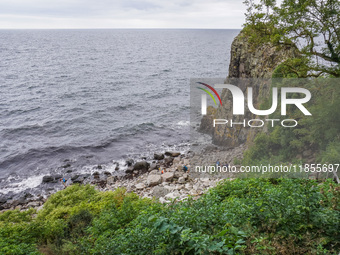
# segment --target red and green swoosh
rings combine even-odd
[[[216,90],[211,86],[205,83],[199,82],[197,82],[197,83],[205,86],[211,90],[212,90],[212,91],[217,97],[218,98],[221,105],[222,107],[222,102],[220,97]],[[215,99],[211,92],[208,90],[203,88],[197,87],[197,88],[202,90],[206,92],[213,100],[216,106],[217,106],[216,100]]]

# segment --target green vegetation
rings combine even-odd
[[[246,18],[245,31],[249,36],[251,42],[255,45],[261,44],[269,42],[279,47],[284,46],[293,47],[298,51],[300,56],[296,59],[290,59],[284,65],[287,70],[296,77],[317,77],[326,75],[334,77],[340,77],[340,2],[337,0],[282,0],[279,5],[276,0],[261,0],[257,1],[251,0],[246,0],[245,3],[248,7]]]
[[[136,194],[126,192],[122,189],[111,192],[98,192],[94,187],[74,185],[51,196],[36,216],[34,209],[25,212],[9,211],[0,214],[0,254],[106,254],[280,254],[337,254],[340,250],[340,186],[329,180],[323,183],[308,180],[294,179],[239,179],[232,181],[225,181],[197,200],[190,198],[185,201],[164,205],[152,200],[139,198]]]
[[[312,98],[306,106],[308,110],[312,113],[312,116],[306,116],[296,107],[289,107],[287,111],[287,116],[298,121],[298,125],[293,128],[285,128],[278,126],[269,129],[267,133],[259,133],[254,140],[253,143],[245,153],[242,163],[245,165],[256,165],[262,163],[272,163],[272,164],[285,162],[294,163],[303,163],[307,158],[314,157],[314,163],[320,163],[339,164],[340,152],[340,91],[338,87],[340,79],[329,79],[320,78],[311,80],[301,79],[273,79],[272,87],[297,86],[307,88],[312,94]],[[279,110],[271,115],[269,119],[282,119]],[[267,102],[263,102],[263,107],[267,109],[270,107]],[[293,94],[292,97],[299,96]]]
[[[312,99],[307,106],[308,110],[312,113],[312,117],[302,115],[299,109],[295,108],[288,109],[287,116],[298,121],[298,126],[292,129],[278,127],[270,129],[267,134],[259,134],[254,140],[253,144],[244,155],[242,164],[251,165],[263,163],[280,163],[284,162],[293,163],[302,163],[308,157],[314,158],[315,163],[339,163],[340,153],[340,100],[339,79],[330,79],[340,77],[340,2],[336,0],[308,0],[302,1],[284,0],[279,4],[274,0],[262,0],[258,1],[246,0],[248,9],[244,31],[255,47],[260,44],[269,43],[277,46],[278,50],[282,47],[290,47],[296,49],[296,57],[282,63],[273,71],[272,78],[305,78],[310,79],[302,85],[312,93]],[[281,118],[280,113],[274,113],[269,117],[276,120]],[[292,86],[292,79],[285,79],[288,87]],[[262,107],[268,109],[269,102],[263,102]],[[280,84],[275,83],[271,86],[282,87],[285,83]],[[295,98],[299,95],[291,95]]]

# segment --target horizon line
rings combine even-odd
[[[23,28],[1,28],[0,26],[0,30],[111,30],[116,29],[118,30],[129,29],[152,30],[159,30],[164,29],[173,30],[177,29],[178,30],[195,30],[193,29],[200,30],[240,30],[243,28],[156,28],[158,27],[152,28],[99,28],[101,27],[95,28]]]

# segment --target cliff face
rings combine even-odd
[[[269,98],[270,94],[270,83],[263,81],[272,77],[272,73],[278,65],[288,59],[296,56],[295,48],[287,47],[283,47],[279,49],[273,45],[267,44],[256,47],[250,44],[248,38],[241,32],[234,40],[231,47],[231,55],[228,78],[226,79],[226,83],[237,85],[241,88],[246,98],[247,93],[246,90],[248,86],[253,87],[253,93],[254,107],[260,110],[259,106],[265,98]],[[247,106],[245,108],[245,115],[232,116],[232,96],[229,90],[223,89],[221,96],[223,106],[219,106],[216,110],[209,106],[206,116],[202,118],[201,125],[201,131],[212,135],[213,143],[221,146],[234,147],[242,144],[251,142],[258,131],[263,130],[262,128],[251,128],[238,125],[231,127],[227,125],[218,125],[214,128],[212,127],[213,119],[232,119],[235,123],[240,121],[259,118],[248,111]],[[250,78],[259,82],[250,84]]]

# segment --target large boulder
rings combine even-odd
[[[146,185],[143,183],[139,183],[135,185],[136,189],[138,190],[142,190],[146,188]]]
[[[107,185],[112,185],[117,181],[117,177],[115,176],[109,176],[106,181],[107,181]]]
[[[182,154],[180,152],[172,151],[168,151],[166,152],[165,153],[166,156],[175,157],[177,157]]]
[[[162,177],[159,175],[149,175],[147,179],[147,182],[148,186],[155,186],[161,183],[162,181]]]
[[[168,157],[164,159],[164,163],[166,166],[170,166],[172,163],[174,158],[172,157]]]
[[[298,55],[296,48],[290,45],[281,45],[280,48],[270,43],[264,43],[256,45],[242,30],[239,35],[233,40],[231,47],[231,53],[229,68],[229,74],[226,83],[236,85],[245,93],[248,87],[253,87],[253,100],[255,109],[259,109],[261,104],[271,96],[271,87],[270,83],[264,80],[271,78],[276,67],[288,59],[297,57]],[[244,127],[240,124],[236,128],[225,125],[220,125],[212,126],[213,119],[232,119],[234,123],[241,122],[245,119],[258,119],[259,117],[249,112],[245,112],[245,115],[233,115],[232,106],[233,98],[231,92],[227,89],[223,89],[220,95],[222,103],[217,109],[211,106],[207,107],[207,114],[201,119],[200,131],[212,135],[213,144],[224,146],[230,148],[236,147],[245,143],[249,145],[253,142],[256,135],[261,129]]]
[[[45,176],[44,176],[42,180],[43,183],[51,183],[56,182],[54,177],[49,175]]]
[[[163,182],[171,182],[174,177],[174,173],[172,172],[167,172],[163,174],[162,177]]]
[[[147,171],[150,165],[148,162],[144,161],[142,161],[135,163],[135,164],[133,168],[133,170],[140,170]]]
[[[184,177],[179,177],[178,182],[178,183],[183,184],[186,182]]]
[[[4,197],[0,197],[0,204],[6,203],[7,199],[7,198],[3,196]]]
[[[132,174],[134,170],[133,166],[129,166],[125,171],[126,174]]]
[[[157,186],[153,189],[152,194],[153,196],[157,198],[164,197],[166,195],[170,192],[169,189],[165,188],[166,187]]]
[[[164,154],[159,154],[155,153],[154,155],[154,159],[157,160],[163,160],[164,158]]]
[[[165,198],[169,200],[169,199],[173,199],[172,200],[180,197],[180,194],[177,190],[173,192],[166,195],[165,194]]]
[[[159,175],[162,173],[158,170],[152,170],[152,172],[151,170],[149,174],[152,175]]]
[[[153,170],[158,168],[157,164],[156,163],[152,163],[149,168],[149,170]]]

